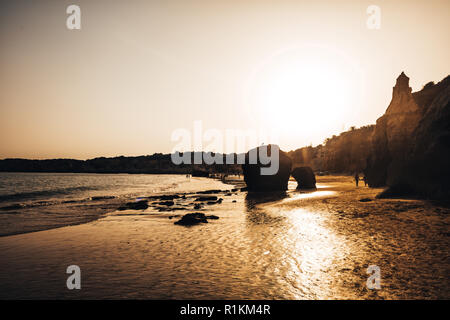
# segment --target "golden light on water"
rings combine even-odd
[[[331,196],[335,194],[337,195],[336,192],[332,191],[317,191],[310,193],[304,192],[306,193],[301,193],[294,195],[293,195],[289,198],[283,199],[284,202],[295,201],[295,200],[306,199],[323,197],[327,196]]]
[[[300,208],[287,212],[286,215],[292,225],[288,233],[294,244],[292,257],[289,261],[292,272],[292,279],[299,290],[296,298],[299,299],[307,297],[313,297],[317,299],[325,299],[332,296],[332,291],[336,289],[331,286],[333,280],[335,275],[331,272],[334,262],[340,257],[344,256],[346,249],[339,237],[329,228],[325,225],[325,221],[323,215]],[[339,246],[335,245],[340,242]]]

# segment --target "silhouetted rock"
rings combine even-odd
[[[144,210],[148,208],[148,204],[147,200],[141,200],[139,201],[126,203],[125,205],[117,209],[121,211],[126,210]]]
[[[392,99],[384,115],[377,120],[375,129],[372,140],[373,148],[365,173],[368,179],[369,186],[374,187],[378,187],[386,185],[388,177],[394,172],[407,160],[412,144],[411,136],[418,125],[423,113],[423,109],[415,101],[409,85],[409,78],[402,72],[397,79],[396,84],[393,88]]]
[[[433,100],[423,92],[422,97],[432,101],[430,105],[426,107],[426,111],[418,126],[411,137],[412,145],[408,158],[402,165],[397,167],[397,170],[388,176],[387,183],[389,189],[382,195],[386,197],[390,194],[397,196],[404,194],[420,197],[438,199],[450,199],[450,187],[449,187],[450,175],[450,77],[446,77],[442,82],[421,91],[430,91],[435,94]]]
[[[265,145],[251,150],[245,154],[245,162],[242,166],[245,181],[249,191],[274,191],[287,190],[288,182],[290,175],[292,163],[291,159],[282,151],[281,151],[277,145]],[[260,157],[261,151],[270,157],[272,152],[278,152],[278,164],[275,163],[263,164]],[[271,166],[274,168],[279,167],[275,174],[263,174],[261,171],[262,168],[268,168]],[[255,164],[250,164],[249,160],[253,157],[251,156],[255,154]]]
[[[437,84],[429,83],[420,91],[413,94],[407,85],[407,78],[402,74],[394,89],[392,101],[385,115],[378,119],[373,140],[373,152],[366,170],[369,186],[374,187],[386,185],[389,187],[378,197],[405,197],[448,198],[450,194],[448,183],[450,179],[450,120],[450,80],[449,76]]]
[[[309,167],[298,167],[294,168],[291,174],[294,177],[298,184],[296,189],[307,189],[316,188],[316,181],[315,176],[313,170]]]
[[[173,223],[177,225],[182,225],[186,226],[195,225],[201,223],[208,223],[207,218],[204,213],[191,213],[184,215],[181,219]]]

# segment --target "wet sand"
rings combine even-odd
[[[355,188],[350,177],[327,177],[318,177],[318,191],[302,192],[294,190],[296,182],[290,183],[290,189],[287,193],[253,195],[246,192],[234,192],[230,195],[218,194],[223,200],[221,204],[207,205],[199,210],[158,211],[154,209],[115,211],[96,221],[80,225],[0,238],[0,298],[26,298],[187,299],[445,299],[450,298],[449,281],[449,208],[420,200],[374,199],[381,189]],[[174,225],[175,215],[182,215],[189,212],[200,212],[217,215],[221,219],[190,227]],[[66,267],[74,264],[81,267],[82,290],[67,290],[66,285]],[[381,271],[381,290],[371,290],[366,287],[368,265],[378,265]],[[365,198],[370,199],[366,202],[358,201]]]

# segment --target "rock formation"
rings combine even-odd
[[[316,188],[316,181],[315,176],[313,170],[309,167],[305,166],[307,167],[298,167],[294,168],[291,174],[296,180],[298,184],[296,189],[307,189]]]
[[[285,152],[281,151],[277,145],[265,145],[248,151],[245,156],[245,162],[242,166],[245,181],[249,191],[282,191],[287,190],[288,183],[291,171],[292,162]],[[276,164],[271,163],[267,164],[263,164],[260,157],[262,150],[262,154],[266,154],[271,158],[271,152],[275,152],[278,151],[278,171],[274,174],[261,174],[261,168],[268,168],[272,166],[276,166]],[[250,163],[251,155],[257,155],[255,164]]]
[[[402,72],[398,78],[396,84],[393,88],[392,99],[384,115],[377,120],[375,130],[372,138],[373,150],[369,163],[369,167],[366,173],[370,187],[377,187],[387,184],[387,179],[391,172],[397,170],[398,165],[402,163],[407,159],[412,143],[411,136],[418,124],[422,116],[423,112],[414,99],[409,84],[409,78]]]
[[[174,223],[174,224],[179,225],[189,226],[194,225],[201,223],[208,223],[207,218],[204,213],[190,213],[185,215],[181,218],[181,219],[175,222]]]
[[[378,119],[372,139],[373,149],[365,171],[370,187],[390,186],[390,192],[421,195],[427,197],[445,193],[448,188],[446,182],[450,178],[448,166],[449,161],[450,131],[450,114],[449,105],[450,77],[446,78],[437,84],[429,83],[420,92],[412,93],[409,84],[409,79],[403,72],[398,78],[393,91],[392,100],[385,114]]]
[[[128,210],[144,210],[148,208],[149,207],[148,202],[147,200],[139,200],[141,201],[129,202],[125,204],[125,205],[118,208],[119,211]]]
[[[201,223],[208,223],[207,219],[217,220],[220,217],[213,215],[208,215],[208,216],[202,213],[189,213],[184,215],[181,219],[173,223],[177,225],[190,226],[195,225]]]

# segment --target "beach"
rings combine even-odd
[[[0,237],[0,299],[298,299],[450,299],[449,280],[449,207],[421,200],[379,199],[374,197],[383,189],[373,189],[362,186],[356,188],[350,176],[317,176],[317,191],[295,191],[296,181],[289,181],[289,191],[277,193],[249,193],[215,180],[221,187],[207,195],[224,199],[214,204],[205,204],[196,211],[192,206],[200,195],[194,191],[179,193],[172,209],[161,210],[161,204],[149,202],[148,209],[112,211],[86,223],[35,232]],[[220,218],[189,227],[174,224],[183,214],[200,212]],[[66,286],[66,267],[77,264],[81,270],[81,290],[69,290]],[[367,289],[366,282],[369,276],[366,269],[372,265],[379,266],[381,274],[381,288],[377,290]]]

